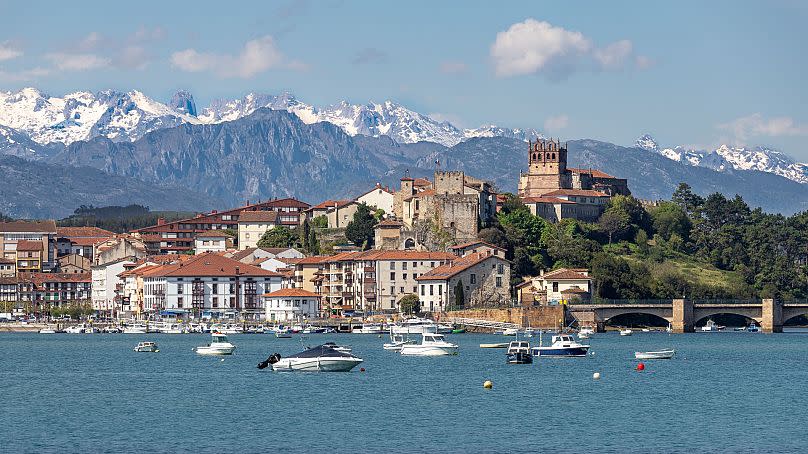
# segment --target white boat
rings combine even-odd
[[[279,326],[273,330],[276,338],[291,338],[292,336],[292,332],[289,328],[281,327],[283,326]]]
[[[533,355],[531,354],[529,341],[514,341],[509,344],[506,354],[507,362],[509,364],[531,364],[533,361]]]
[[[237,347],[229,342],[226,335],[221,333],[212,333],[212,342],[206,346],[195,347],[196,353],[202,355],[231,355],[236,348]]]
[[[753,321],[752,320],[751,324],[745,329],[749,332],[755,333],[760,332],[760,329],[757,324]]]
[[[516,328],[508,328],[504,330],[503,329],[502,335],[507,336],[517,336],[517,335],[519,332],[520,331]]]
[[[507,343],[483,343],[479,344],[480,348],[507,348],[509,344]]]
[[[670,359],[675,355],[675,350],[671,349],[671,350],[652,351],[644,352],[635,352],[635,358],[643,360],[662,359]]]
[[[243,334],[244,331],[243,326],[239,325],[226,324],[219,329],[219,332],[223,334]]]
[[[55,334],[56,332],[54,329],[50,328],[43,328],[39,330],[39,334]]]
[[[701,327],[701,331],[704,332],[716,332],[721,330],[725,328],[724,326],[721,326],[717,324],[711,319],[709,319],[706,324],[705,326]]]
[[[336,343],[332,342],[327,342],[322,345],[331,348],[337,351],[345,353],[349,353],[353,350],[350,346],[344,345],[337,345]]]
[[[158,333],[167,334],[182,334],[187,332],[187,330],[182,324],[174,323],[166,323],[157,328]]]
[[[159,352],[159,347],[158,349],[156,342],[145,341],[137,344],[137,346],[132,350],[135,352],[144,352],[155,353]]]
[[[107,334],[114,333],[121,333],[122,331],[120,328],[114,325],[108,325],[102,329],[102,332]]]
[[[400,351],[400,355],[411,356],[440,356],[457,354],[458,345],[446,341],[443,334],[433,333],[423,333],[421,343],[419,344],[407,344],[403,345]]]
[[[404,335],[400,334],[390,334],[390,342],[382,345],[385,350],[400,351],[403,346],[410,344],[415,344],[416,340],[406,339]]]
[[[644,328],[643,327],[642,332],[650,332],[650,329],[646,328]]]
[[[450,325],[439,324],[432,320],[421,318],[409,318],[393,326],[392,330],[394,334],[412,334],[435,333],[450,333],[453,327]]]
[[[149,331],[147,325],[143,324],[135,324],[133,325],[128,325],[123,328],[123,334],[145,334]]]
[[[634,332],[630,329],[626,328],[619,331],[619,335],[622,336],[631,336],[633,333]]]
[[[387,329],[384,325],[376,323],[363,324],[362,328],[354,328],[351,333],[366,334],[382,334],[387,333]]]
[[[589,345],[582,344],[578,342],[569,334],[562,334],[558,335],[553,335],[551,341],[551,345],[547,346],[541,345],[541,339],[539,347],[532,347],[532,353],[534,356],[547,357],[585,357],[590,347]]]
[[[100,330],[92,326],[85,326],[83,332],[88,334],[92,334],[99,333],[100,331]]]
[[[65,333],[74,334],[80,334],[85,332],[85,326],[82,324],[78,325],[75,325],[68,327],[65,329]]]
[[[349,371],[362,362],[362,359],[350,353],[336,350],[330,346],[324,344],[284,358],[280,354],[276,353],[257,366],[262,369],[270,365],[274,371],[331,372],[345,372]]]

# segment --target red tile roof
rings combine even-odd
[[[279,274],[271,271],[265,270],[255,266],[244,263],[212,253],[203,253],[195,256],[187,261],[174,264],[164,265],[158,268],[145,273],[145,277],[235,277],[237,268],[239,276],[254,277],[264,277],[279,276]]]
[[[14,264],[16,263],[15,260],[8,258],[0,257],[0,264]]]
[[[306,211],[317,210],[326,210],[335,206],[341,207],[349,203],[353,202],[353,200],[327,200],[317,205],[310,208]]]
[[[446,280],[488,259],[496,259],[506,261],[501,257],[485,253],[475,253],[457,258],[452,262],[435,268],[417,277],[416,280]]]
[[[221,229],[215,230],[209,230],[196,234],[196,238],[213,237],[219,238],[223,237],[228,238],[233,236],[233,235]]]
[[[488,247],[496,249],[503,250],[503,249],[489,243],[482,241],[474,241],[470,242],[450,247],[451,250],[465,249],[473,246],[480,245],[488,246]]]
[[[415,187],[420,187],[431,186],[431,182],[427,179],[423,178],[415,178],[413,185]]]
[[[91,237],[108,238],[114,236],[116,233],[94,226],[86,226],[82,227],[57,227],[57,237],[63,238],[84,237]]]
[[[545,194],[542,196],[551,196],[549,197],[558,196],[575,196],[598,197],[608,197],[608,194],[598,191],[593,190],[575,189],[560,189]]]
[[[617,179],[617,177],[611,175],[601,171],[592,169],[568,168],[568,170],[575,173],[584,174],[589,174],[596,178],[606,178]]]
[[[88,283],[91,282],[91,273],[87,272],[83,273],[49,273],[34,272],[30,273],[19,273],[19,280],[22,282],[31,282],[37,286],[41,286],[45,283],[54,282],[54,283],[71,282],[75,282],[79,283],[84,282]]]
[[[274,211],[242,211],[239,216],[238,223],[249,222],[276,222],[278,215],[278,213]]]
[[[56,234],[57,230],[55,221],[51,220],[43,220],[41,221],[20,221],[0,222],[0,233],[7,232],[25,232],[48,233]]]
[[[43,251],[43,245],[41,241],[21,240],[17,242],[16,251]]]
[[[586,270],[576,269],[561,268],[544,274],[543,278],[546,280],[583,280],[592,279],[586,275],[581,272]]]
[[[72,237],[68,238],[71,244],[78,246],[91,246],[104,240],[108,238],[98,237]]]
[[[319,298],[319,295],[301,288],[287,288],[285,289],[280,289],[273,292],[262,295],[264,297],[270,298],[281,297],[298,297]]]

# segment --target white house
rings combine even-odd
[[[561,268],[547,273],[542,271],[540,276],[534,277],[517,286],[519,296],[521,303],[542,303],[567,301],[572,299],[587,300],[591,296],[592,280],[588,269],[575,269]]]
[[[194,242],[194,246],[195,254],[200,254],[208,252],[222,252],[232,247],[232,238],[222,230],[207,230],[196,235]]]
[[[298,321],[317,317],[319,310],[319,296],[312,292],[299,288],[288,288],[274,291],[263,295],[264,300],[266,304],[266,317],[267,321],[285,322]]]
[[[238,221],[238,248],[242,250],[256,247],[258,242],[266,231],[273,228],[280,223],[277,211],[242,211],[239,216]]]
[[[383,187],[378,182],[373,189],[357,197],[356,201],[359,203],[364,203],[370,207],[378,208],[384,210],[386,214],[391,215],[393,214],[394,201],[395,197],[394,192],[387,187]]]
[[[216,317],[230,316],[256,320],[262,319],[266,313],[262,295],[280,289],[282,285],[282,278],[280,274],[247,264],[214,253],[199,254],[186,261],[159,266],[143,273],[144,284],[144,310],[156,313],[165,312],[180,314],[189,314],[194,317],[199,317],[206,313]]]
[[[91,296],[93,309],[99,311],[110,311],[118,309],[116,298],[117,294],[122,294],[123,290],[123,280],[117,276],[124,271],[125,266],[134,262],[136,258],[130,257],[126,257],[104,264],[91,266]]]

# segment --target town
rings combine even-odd
[[[377,184],[351,200],[326,200],[314,205],[292,198],[274,199],[170,222],[160,219],[155,225],[119,234],[97,227],[59,227],[54,220],[0,222],[2,253],[0,260],[0,302],[3,312],[15,318],[51,319],[71,312],[118,320],[155,320],[163,316],[198,319],[283,322],[356,314],[412,312],[413,306],[401,307],[415,295],[419,311],[433,313],[452,309],[510,307],[520,304],[556,304],[568,300],[587,300],[592,284],[586,269],[560,269],[523,279],[525,284],[512,287],[511,264],[504,249],[479,239],[480,229],[490,225],[507,200],[488,183],[458,171],[437,169],[431,179],[404,175],[397,190]],[[629,195],[627,181],[596,170],[567,168],[567,149],[560,141],[551,139],[526,143],[528,170],[519,179],[519,200],[535,215],[555,224],[565,219],[597,221],[613,194]],[[276,231],[292,232],[299,244],[267,247],[261,242]],[[318,253],[328,239],[342,239],[330,245],[329,255]],[[352,237],[365,221],[370,222],[357,240]]]

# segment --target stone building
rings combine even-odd
[[[496,254],[498,249],[481,252],[470,253],[447,263],[417,277],[419,296],[422,311],[443,311],[452,306],[467,308],[502,307],[510,303],[510,280],[511,264],[500,254]],[[458,284],[464,289],[461,297],[457,294]]]
[[[618,178],[598,170],[571,168],[567,168],[567,147],[555,139],[528,141],[528,172],[520,175],[518,187],[518,195],[531,210],[533,214],[554,222],[569,218],[587,221],[596,221],[604,209],[609,198],[614,195],[630,195],[626,179]]]
[[[543,269],[539,276],[529,278],[516,286],[519,302],[523,305],[539,305],[564,301],[587,301],[591,298],[592,280],[587,269],[575,269],[562,268],[545,273]]]

